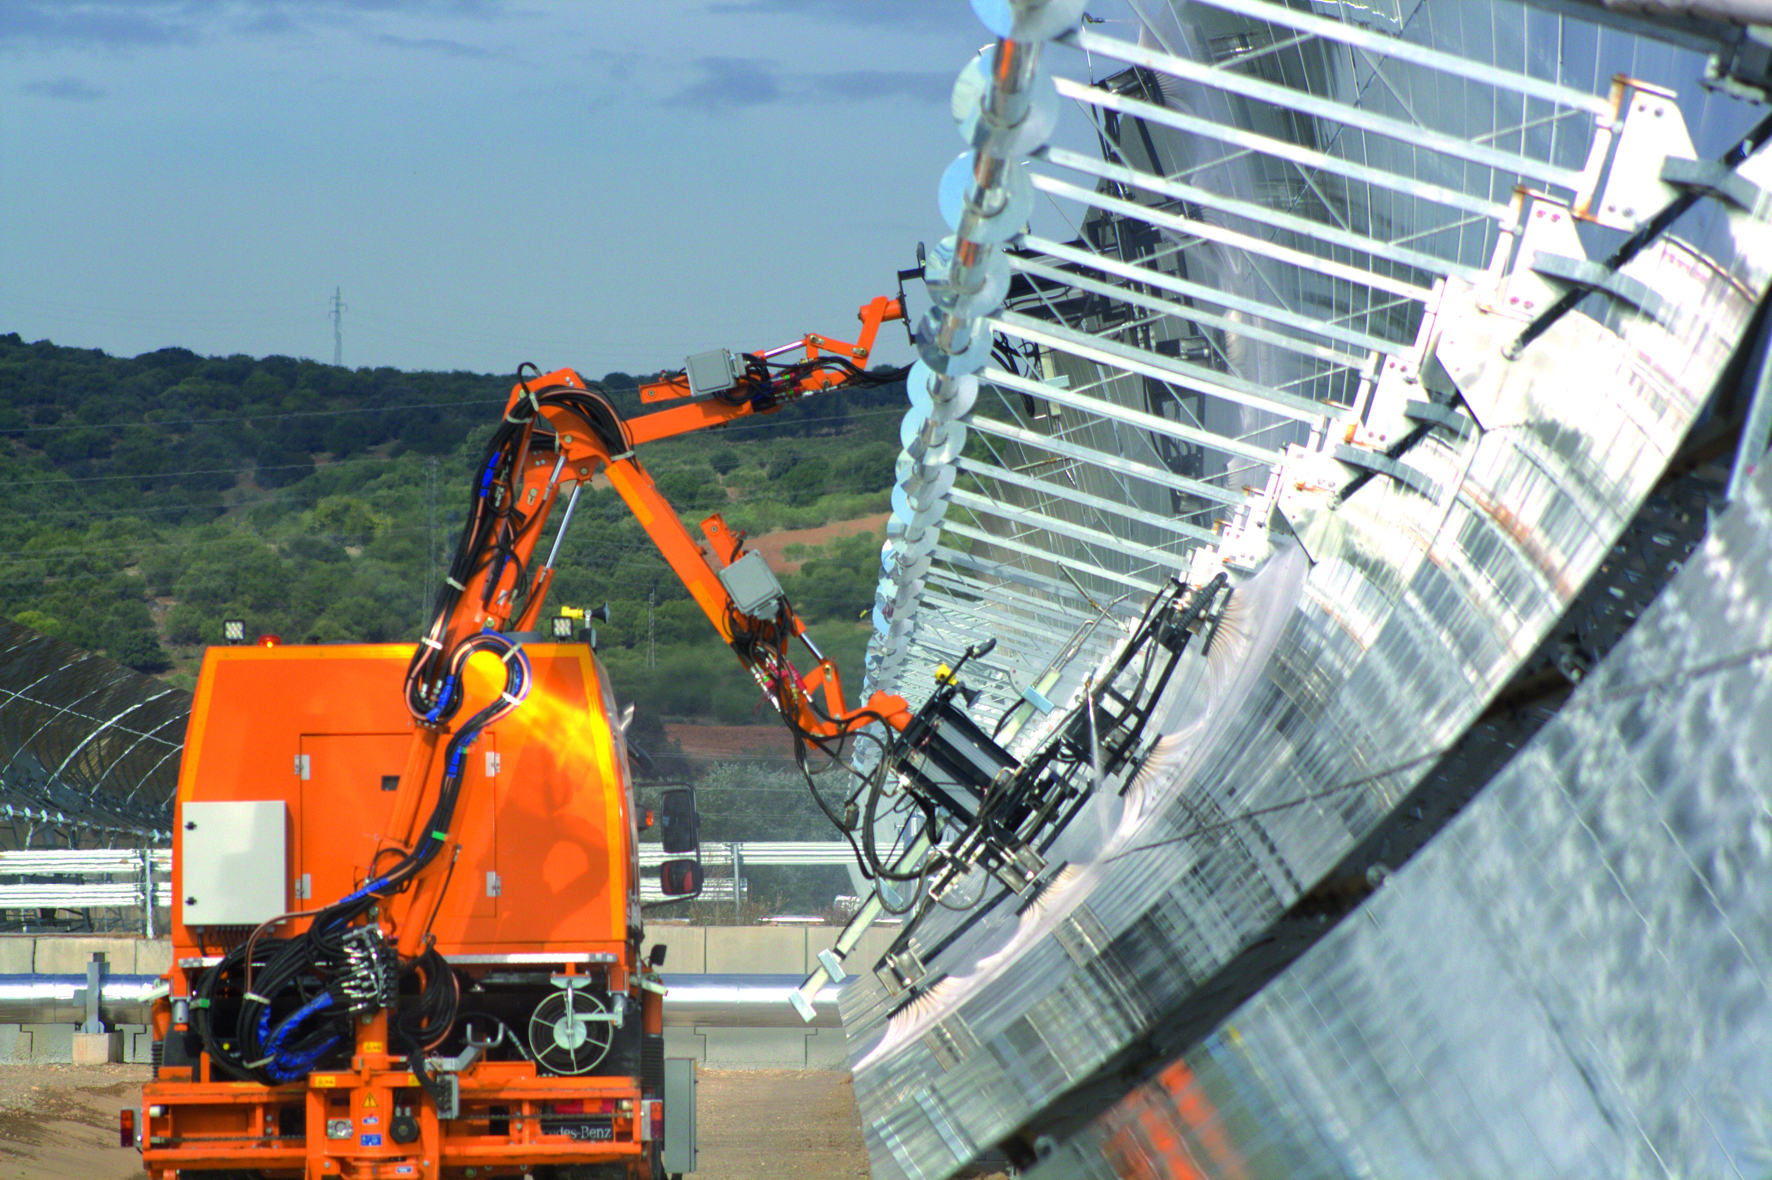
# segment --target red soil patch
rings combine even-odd
[[[785,761],[793,759],[793,738],[785,727],[779,724],[751,726],[736,725],[710,725],[666,722],[664,727],[669,738],[677,743],[686,755],[693,758],[714,761],[763,757],[778,757]]]
[[[746,548],[762,553],[772,569],[779,573],[797,573],[802,562],[786,560],[785,549],[789,544],[800,544],[812,547],[821,546],[837,538],[850,536],[863,532],[871,532],[882,538],[889,512],[876,515],[828,524],[817,528],[793,530],[779,530],[746,541]]]

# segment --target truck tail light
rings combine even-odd
[[[131,1108],[125,1108],[120,1111],[119,1139],[120,1147],[125,1148],[132,1148],[136,1146],[135,1110]]]
[[[561,1115],[572,1114],[613,1114],[617,1108],[615,1099],[575,1099],[557,1101],[551,1104],[552,1113]]]

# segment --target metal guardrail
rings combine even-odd
[[[699,857],[703,866],[727,870],[727,875],[706,877],[699,897],[705,901],[734,901],[746,892],[745,872],[748,868],[780,866],[811,867],[827,866],[842,867],[854,864],[854,852],[846,842],[782,842],[743,841],[739,842],[703,842]],[[640,861],[643,869],[653,868],[673,857],[656,844],[643,844],[640,848]],[[653,902],[663,900],[664,896],[656,879],[644,878],[642,882],[642,901]]]
[[[0,910],[123,908],[142,910],[142,932],[150,938],[156,934],[154,908],[143,907],[143,899],[151,890],[156,907],[171,906],[171,849],[112,849],[17,850],[0,852]]]
[[[151,886],[157,907],[171,907],[171,849],[48,849],[0,851],[0,910],[119,908],[141,908],[145,891]],[[710,842],[703,845],[700,855],[705,866],[735,870],[731,876],[708,878],[702,896],[709,900],[732,900],[735,881],[741,880],[746,866],[842,866],[851,863],[853,853],[844,842],[751,842]],[[659,845],[643,845],[639,851],[642,868],[655,868],[669,857]],[[663,899],[655,881],[644,881],[642,899],[652,901]],[[154,935],[153,914],[144,914],[143,933]]]
[[[744,866],[843,866],[853,862],[854,854],[847,842],[776,842],[743,841],[739,842],[704,842],[700,851],[703,865],[723,866],[732,864],[735,858]],[[643,867],[654,867],[671,857],[659,845],[641,844],[640,859]]]
[[[28,874],[51,873],[107,873],[142,872],[143,851],[138,849],[46,849],[0,851],[0,878]],[[149,853],[157,875],[170,873],[171,849],[150,849]]]

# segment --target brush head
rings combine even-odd
[[[1202,653],[1207,663],[1207,674],[1210,683],[1222,683],[1232,666],[1247,654],[1253,638],[1251,623],[1249,597],[1234,587],[1227,591],[1227,597],[1205,638]]]
[[[957,990],[958,984],[951,976],[945,975],[927,987],[920,989],[915,995],[892,1012],[888,1019],[888,1038],[892,1037],[895,1031],[902,1036],[905,1030],[944,1006],[948,998]]]
[[[1164,734],[1154,742],[1125,788],[1128,809],[1134,808],[1160,779],[1178,763],[1188,745],[1181,733]]]
[[[1061,892],[1076,880],[1082,871],[1076,864],[1066,863],[1043,882],[1038,890],[1022,907],[1024,915],[1030,911],[1035,914],[1044,913],[1052,897]]]

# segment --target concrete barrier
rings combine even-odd
[[[645,947],[666,946],[666,973],[804,975],[816,965],[816,954],[834,944],[838,927],[734,926],[695,927],[659,924],[648,927]],[[782,1068],[805,1069],[846,1069],[845,1037],[839,1028],[732,1028],[700,1024],[666,1028],[666,1055],[695,1057],[704,1067],[722,1069]],[[110,972],[117,974],[162,974],[172,966],[171,941],[124,936],[0,935],[0,974],[82,974],[94,951],[105,953]],[[72,1062],[74,1024],[0,1024],[0,1062]],[[870,930],[846,963],[851,972],[869,971],[896,934],[896,927]],[[150,1061],[150,1037],[145,1025],[119,1025],[125,1061],[144,1063]]]
[[[125,936],[0,935],[0,974],[30,974],[83,975],[94,952],[104,953],[110,974],[162,974],[171,967],[172,952],[169,940]],[[74,1059],[75,1023],[0,1023],[0,1063],[71,1063]],[[123,1061],[146,1064],[151,1060],[151,1036],[146,1024],[117,1024],[112,1029],[121,1035]]]

